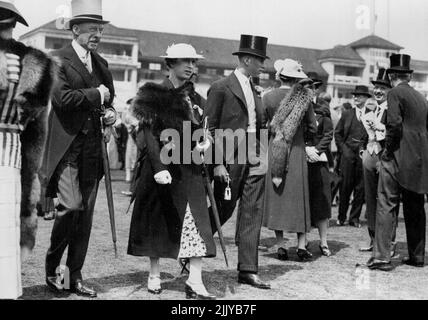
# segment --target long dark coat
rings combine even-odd
[[[318,221],[331,218],[331,185],[330,176],[328,168],[328,162],[318,162],[314,163],[308,163],[310,204],[311,220],[311,224],[315,227]],[[318,150],[320,154],[325,153],[328,160],[331,156],[330,148],[333,135],[333,127],[328,104],[324,105],[314,105],[315,118],[317,123],[317,131],[316,135],[312,137],[312,145]]]
[[[52,99],[52,109],[49,115],[48,128],[48,133],[41,171],[42,183],[46,186],[48,186],[52,176],[61,160],[82,127],[91,112],[95,109],[101,107],[101,98],[97,88],[93,88],[90,74],[71,45],[52,53],[60,59],[62,64],[60,68]],[[111,97],[111,101],[104,101],[105,107],[114,110],[111,104],[114,97],[114,91],[112,75],[108,69],[108,62],[96,53],[91,53],[93,63],[100,72],[102,77],[101,81],[110,91]],[[48,196],[55,196],[53,193]]]
[[[288,171],[281,185],[277,189],[272,182],[271,170],[272,168],[272,143],[270,143],[269,150],[269,165],[266,177],[265,190],[264,213],[264,218],[263,225],[268,228],[274,230],[281,230],[289,232],[304,233],[310,231],[311,226],[310,217],[309,197],[308,174],[305,147],[305,136],[311,136],[305,134],[305,130],[309,133],[315,134],[316,130],[316,122],[312,105],[310,105],[293,139],[289,158]],[[262,98],[268,115],[269,120],[272,120],[282,100],[287,96],[289,89],[279,88],[268,93]]]
[[[400,185],[408,190],[421,194],[428,194],[428,103],[420,93],[415,90],[406,83],[402,83],[388,92],[388,103],[386,129],[386,150],[390,153],[394,152],[399,171],[398,176],[398,181]]]
[[[136,256],[144,256],[177,259],[179,251],[182,227],[187,205],[189,204],[193,218],[207,249],[207,257],[212,257],[216,255],[216,248],[214,243],[207,204],[207,199],[202,174],[202,166],[194,164],[163,164],[160,157],[161,145],[159,138],[159,130],[172,127],[178,130],[184,120],[189,120],[188,116],[172,112],[172,103],[179,104],[180,89],[170,89],[160,86],[149,84],[150,89],[141,89],[133,103],[134,113],[139,120],[145,117],[144,121],[140,122],[143,129],[137,134],[137,145],[139,154],[135,204],[133,210],[128,247],[128,254]],[[153,175],[164,170],[168,170],[172,177],[172,184],[168,185],[157,184]],[[160,104],[153,107],[147,103],[147,99],[143,102],[138,98],[144,95],[151,95],[159,99]],[[174,96],[171,101],[166,96]],[[167,123],[177,123],[169,127]],[[194,125],[193,130],[198,126]]]

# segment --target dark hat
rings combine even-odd
[[[323,82],[320,78],[319,80],[319,75],[315,72],[310,72],[312,71],[308,72],[307,73],[308,78],[312,79],[313,83],[313,84],[316,88],[320,87],[323,83]]]
[[[271,59],[266,55],[266,51],[267,43],[268,39],[264,37],[248,35],[241,35],[240,42],[240,46],[238,51],[233,53],[233,55],[247,54],[256,56],[260,57],[264,59]]]
[[[389,73],[395,72],[400,73],[413,73],[413,70],[410,69],[410,62],[411,58],[409,55],[405,54],[394,54],[390,56],[390,68],[386,71]]]
[[[377,77],[377,79],[373,81],[371,81],[373,85],[382,85],[392,88],[388,75],[385,68],[380,68]]]
[[[364,95],[368,97],[369,97],[373,96],[369,93],[369,90],[367,86],[361,85],[357,85],[354,92],[351,93],[354,95]]]
[[[72,0],[71,4],[73,17],[66,23],[66,29],[71,29],[72,26],[76,24],[91,22],[95,23],[106,24],[110,22],[104,20],[102,14],[102,0],[93,0],[89,1],[85,0]]]
[[[10,3],[11,2],[0,1],[0,12],[2,11],[6,11],[11,13],[11,14],[15,16],[16,20],[17,21],[26,26],[28,26],[28,24],[21,14],[17,9],[14,4]],[[9,19],[3,20],[4,19],[0,19],[0,25],[4,23],[10,23]]]

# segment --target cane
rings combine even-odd
[[[218,233],[220,243],[224,256],[225,261],[227,268],[229,266],[224,239],[222,232],[221,225],[219,217],[218,210],[216,203],[213,190],[211,183],[208,169],[205,162],[203,153],[201,153],[202,167],[204,175],[204,179],[205,183],[212,209],[214,219],[215,223]],[[207,138],[207,116],[204,120],[204,142]]]
[[[117,241],[115,222],[115,218],[113,197],[111,179],[110,169],[107,148],[107,144],[105,140],[105,128],[103,120],[103,116],[105,113],[105,108],[103,105],[100,119],[102,139],[101,137],[101,145],[103,161],[103,165],[105,178],[105,184],[107,201],[109,213],[111,230],[112,232],[112,238],[114,249],[116,259],[118,257],[116,241]]]

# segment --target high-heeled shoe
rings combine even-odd
[[[186,281],[185,288],[186,299],[208,300],[216,300],[216,296],[212,294],[208,293],[203,293],[195,291]],[[198,285],[202,285],[203,287],[203,283]]]
[[[162,291],[161,285],[160,276],[149,276],[148,281],[147,288],[149,293],[156,295],[160,294]]]
[[[297,255],[301,261],[308,261],[312,259],[313,255],[308,250],[302,249],[297,249]]]
[[[288,260],[288,253],[286,249],[282,247],[279,247],[277,250],[277,255],[278,259],[283,261]]]
[[[327,257],[331,256],[331,252],[328,247],[329,246],[321,246],[320,244],[319,248],[323,256],[327,256]]]

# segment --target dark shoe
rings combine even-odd
[[[402,262],[404,264],[415,267],[420,267],[418,268],[424,267],[424,262],[417,262],[413,260],[408,257],[407,257],[403,259]]]
[[[257,274],[250,273],[246,272],[239,272],[238,279],[238,283],[250,285],[257,288],[262,289],[271,289],[271,288],[270,284],[261,281]]]
[[[327,257],[331,256],[331,252],[328,247],[329,246],[319,246],[321,253],[323,256],[327,256]]]
[[[361,252],[372,252],[373,250],[373,246],[369,246],[367,247],[363,247],[358,250]]]
[[[78,281],[73,285],[72,285],[70,290],[71,292],[76,294],[79,296],[94,298],[98,297],[97,296],[97,292],[94,290],[90,288],[83,285],[82,281]]]
[[[197,293],[191,286],[186,283],[185,286],[186,299],[206,300],[216,300],[216,296],[212,294],[208,293],[209,294],[203,293]]]
[[[367,268],[368,267],[372,266],[375,261],[374,257],[370,257],[368,261],[366,263]]]
[[[181,273],[179,274],[183,275],[185,273],[189,274],[189,271],[188,266],[190,262],[190,259],[186,258],[179,258],[178,260],[180,265],[182,268]]]
[[[345,221],[343,221],[337,220],[336,223],[337,226],[344,226],[345,225]]]
[[[297,252],[297,255],[301,261],[308,261],[312,260],[313,255],[307,250],[301,249],[297,249],[296,254]]]
[[[361,224],[358,222],[349,222],[349,226],[351,226],[357,228],[361,228]]]
[[[389,271],[392,271],[394,268],[391,262],[384,262],[380,261],[378,262],[373,262],[369,265],[368,266],[369,269],[372,270]]]
[[[54,220],[56,216],[56,210],[51,210],[53,211],[45,212],[44,216],[44,220],[47,221]]]
[[[55,293],[61,293],[65,290],[63,290],[63,286],[57,276],[54,276],[50,277],[46,277],[46,283],[48,287],[50,290],[51,291]]]
[[[277,255],[278,259],[283,261],[288,260],[288,253],[286,249],[282,247],[279,247],[277,251]]]

